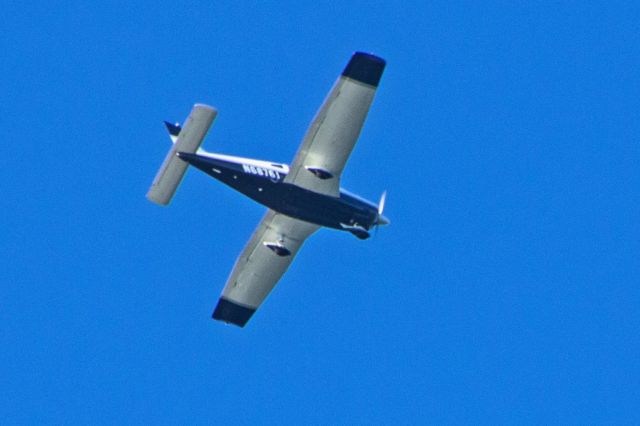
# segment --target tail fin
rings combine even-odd
[[[157,204],[166,205],[170,202],[185,174],[188,163],[182,160],[176,155],[178,152],[195,153],[198,149],[212,124],[217,114],[217,110],[209,106],[201,104],[195,104],[182,130],[179,125],[167,125],[172,140],[176,131],[176,139],[174,143],[157,173],[151,186],[147,194],[147,199]]]
[[[180,124],[176,122],[177,123],[173,124],[167,121],[163,121],[169,133],[171,139],[174,144],[175,144],[181,130],[181,128]]]

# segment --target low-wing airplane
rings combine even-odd
[[[377,205],[340,188],[340,177],[346,162],[358,138],[386,64],[382,58],[356,51],[333,86],[313,120],[291,165],[210,153],[199,148],[218,111],[207,105],[195,104],[184,126],[165,122],[173,143],[147,194],[148,200],[164,206],[170,202],[188,167],[192,165],[265,206],[268,210],[236,262],[212,316],[215,319],[243,327],[283,275],[305,240],[322,226],[349,232],[362,240],[368,238],[371,228],[391,223],[383,214],[386,192]]]

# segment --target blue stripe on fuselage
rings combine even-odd
[[[234,161],[195,154],[179,153],[180,158],[256,201],[276,211],[302,220],[337,229],[343,229],[341,224],[357,224],[368,229],[374,224],[377,216],[377,206],[370,202],[354,194],[342,189],[338,198],[316,193],[283,181],[286,175],[285,171],[241,162],[241,158]]]

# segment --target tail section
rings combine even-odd
[[[165,121],[164,122],[164,123],[169,133],[171,139],[174,144],[176,143],[178,137],[181,130],[181,127],[179,123],[172,124],[172,123]]]
[[[147,195],[148,200],[160,205],[166,205],[170,202],[185,174],[188,164],[177,156],[177,152],[195,153],[202,143],[217,114],[217,110],[209,106],[201,104],[195,104],[183,129],[179,124],[175,125],[165,122],[174,143],[157,173]]]

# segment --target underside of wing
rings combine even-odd
[[[213,314],[214,319],[237,325],[243,327],[267,296],[285,272],[307,237],[317,230],[319,226],[298,220],[269,210],[260,223],[236,262]]]
[[[385,61],[377,56],[356,52],[352,57],[341,75],[335,83],[313,120],[293,161],[290,172],[285,181],[315,192],[333,196],[339,196],[340,176],[357,140],[374,96],[385,66]]]

